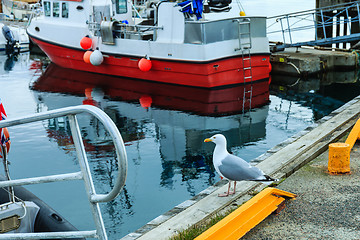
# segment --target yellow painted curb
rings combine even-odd
[[[293,198],[297,196],[291,193],[274,188],[269,188],[265,189],[237,209],[222,220],[206,231],[201,235],[194,239],[197,240],[237,240],[243,236],[249,231],[263,220],[269,215],[276,210],[286,199],[282,197]]]

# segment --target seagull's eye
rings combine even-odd
[[[216,139],[216,137],[213,138]]]

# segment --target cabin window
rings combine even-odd
[[[69,13],[69,9],[68,4],[67,2],[63,2],[62,5],[62,18],[68,18]]]
[[[50,2],[46,1],[44,1],[44,10],[45,16],[50,17],[51,15],[51,9]]]
[[[60,3],[58,2],[53,2],[53,17],[59,17],[60,15]]]
[[[116,13],[119,14],[127,13],[127,0],[116,0]]]

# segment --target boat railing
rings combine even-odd
[[[162,27],[161,26],[141,25],[131,25],[127,24],[125,25],[117,25],[114,29],[113,31],[118,38],[123,38],[125,39],[134,37],[141,40],[154,40],[153,35],[156,29],[162,29]]]
[[[94,32],[94,36],[101,36],[104,44],[114,44],[115,38],[126,39],[149,40],[155,40],[154,34],[157,29],[163,29],[163,26],[142,25],[138,24],[132,24],[124,23],[116,21],[102,21],[101,24],[94,22],[89,23],[89,27],[90,31]]]
[[[255,26],[259,25],[260,26],[266,24],[266,18],[258,17],[236,17],[238,18],[221,19],[217,20],[199,21],[185,21],[185,32],[184,41],[185,43],[200,44],[206,44],[230,40],[238,40],[240,45],[239,48],[241,48],[246,42],[248,46],[250,42],[244,40],[255,37],[265,37],[267,33],[260,30],[263,28],[250,27],[255,22],[256,22]],[[219,34],[219,29],[221,29],[222,33],[223,34]]]
[[[46,120],[61,117],[67,117],[69,121],[71,132],[77,155],[81,171],[70,173],[44,176],[21,179],[2,181],[0,183],[0,187],[18,186],[54,182],[73,180],[83,180],[85,184],[88,200],[89,200],[96,230],[82,231],[56,232],[28,233],[8,233],[0,234],[0,239],[44,239],[67,238],[94,238],[106,240],[107,236],[99,205],[100,202],[107,202],[112,200],[117,197],[125,184],[127,172],[127,159],[125,147],[119,130],[109,116],[100,109],[96,107],[88,105],[82,105],[43,112],[24,117],[17,118],[0,121],[0,128],[8,127]],[[94,186],[79,126],[77,119],[77,115],[87,113],[96,118],[102,123],[111,136],[116,151],[116,155],[118,162],[118,171],[116,181],[112,190],[106,194],[97,194]]]

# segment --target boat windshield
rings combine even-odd
[[[116,0],[116,13],[118,14],[122,14],[127,13],[127,0]]]

